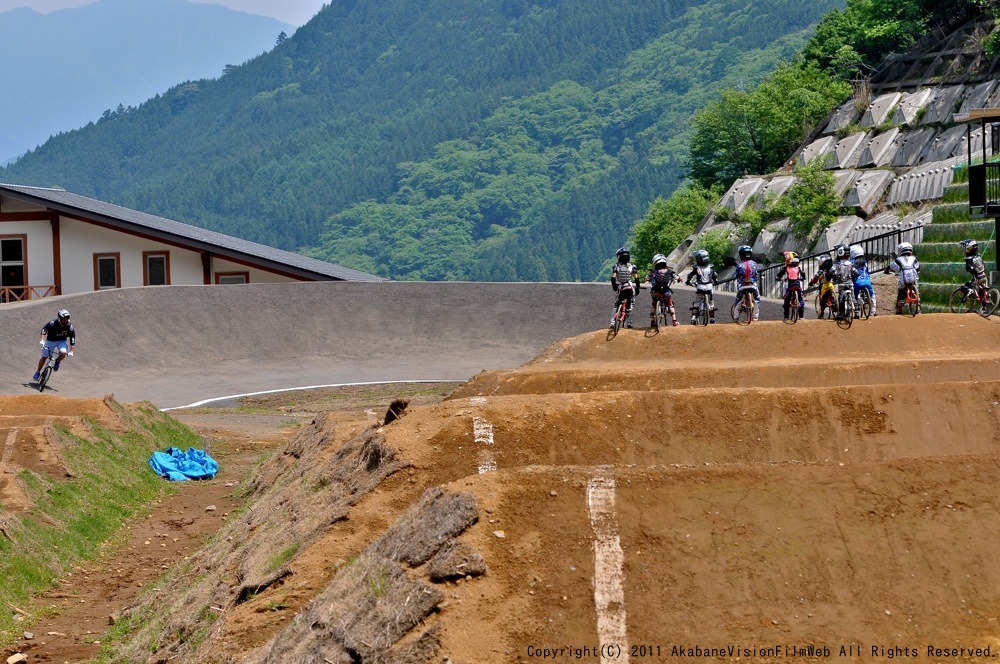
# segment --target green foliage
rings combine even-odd
[[[842,80],[848,80],[858,75],[872,72],[888,54],[904,50],[934,28],[951,26],[970,19],[984,12],[983,3],[976,0],[847,0],[847,8],[830,11],[818,26],[814,36],[804,50],[805,57]]]
[[[200,439],[180,423],[150,408],[128,418],[131,430],[120,435],[93,424],[87,437],[74,436],[64,429],[59,432],[68,443],[61,446],[66,464],[74,474],[72,481],[58,480],[26,470],[18,475],[34,505],[30,516],[7,514],[0,507],[0,517],[6,518],[11,539],[0,537],[0,596],[17,605],[30,608],[30,599],[51,586],[66,569],[97,556],[101,544],[107,540],[132,516],[169,487],[149,469],[146,463],[151,450],[174,446],[181,447],[200,446]],[[0,644],[9,644],[25,626],[11,621],[11,611],[0,612]]]
[[[822,161],[818,159],[796,170],[796,181],[776,203],[775,208],[778,215],[790,218],[790,229],[799,236],[812,240],[823,230],[836,220],[840,211],[840,197],[835,194],[836,179],[832,173],[824,169]]]
[[[297,249],[350,266],[402,279],[563,280],[592,279],[657,197],[669,195],[683,179],[691,115],[724,87],[760,81],[779,60],[792,58],[824,10],[843,5],[843,0],[649,0],[570,3],[530,0],[411,3],[403,0],[360,0],[327,5],[315,18],[266,54],[215,79],[183,83],[135,109],[123,109],[81,130],[60,135],[0,172],[3,181],[62,186],[73,191],[285,249]]]
[[[770,224],[782,217],[782,210],[776,203],[774,197],[770,197],[758,205],[747,206],[740,215],[735,215],[734,221],[742,236],[753,239]]]
[[[690,156],[690,176],[702,186],[726,188],[745,173],[764,174],[777,170],[817,123],[850,94],[849,86],[833,79],[814,65],[797,62],[781,65],[757,87],[749,91],[730,89],[723,91],[720,100],[709,103],[694,119],[695,134],[691,141]]]
[[[687,185],[677,190],[668,198],[659,197],[652,204],[645,218],[636,225],[631,244],[634,248],[633,262],[643,266],[651,263],[652,256],[657,253],[668,254],[685,239],[694,232],[699,223],[706,217],[713,204],[718,201],[720,195],[718,191],[704,189],[695,185]]]
[[[732,237],[730,233],[721,229],[713,229],[705,232],[699,236],[692,247],[692,251],[702,249],[708,251],[711,262],[715,265],[717,269],[728,263],[733,263],[732,257],[735,245]]]

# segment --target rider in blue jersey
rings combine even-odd
[[[870,274],[864,250],[860,245],[855,245],[850,247],[850,258],[859,275],[854,280],[854,294],[856,299],[862,289],[867,290],[871,301],[872,315],[877,317],[877,305],[875,292],[871,281]]]

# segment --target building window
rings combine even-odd
[[[144,285],[148,286],[163,285],[170,285],[169,253],[163,252],[143,252],[144,268]]]
[[[215,284],[244,284],[249,283],[249,272],[218,272],[215,276]]]
[[[0,237],[0,302],[22,300],[25,294],[26,278],[26,268],[25,251],[26,235]]]
[[[120,253],[94,254],[94,268],[95,290],[118,288],[121,286],[120,261]]]

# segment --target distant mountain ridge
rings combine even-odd
[[[25,7],[0,13],[0,63],[0,88],[6,92],[0,98],[0,164],[42,143],[58,132],[75,129],[98,119],[105,110],[139,104],[179,81],[221,76],[224,65],[239,65],[273,47],[280,32],[293,33],[294,27],[273,19],[239,12],[217,5],[175,0],[101,0],[81,7],[56,11],[43,15]]]
[[[681,180],[690,115],[725,86],[755,83],[780,60],[792,57],[825,11],[843,5],[844,0],[659,0],[563,2],[556,0],[427,0],[334,0],[281,45],[221,78],[177,84],[145,104],[55,138],[0,172],[0,181],[60,187],[122,205],[398,279],[551,280],[593,280],[656,196],[669,195]]]

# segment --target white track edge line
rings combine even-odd
[[[202,400],[188,405],[160,408],[160,412],[198,407],[212,402],[229,400],[237,398],[304,390],[327,388],[390,384],[425,383],[459,383],[465,381],[452,379],[419,379],[417,380],[394,380],[359,382],[316,385],[277,389],[230,395]]]

